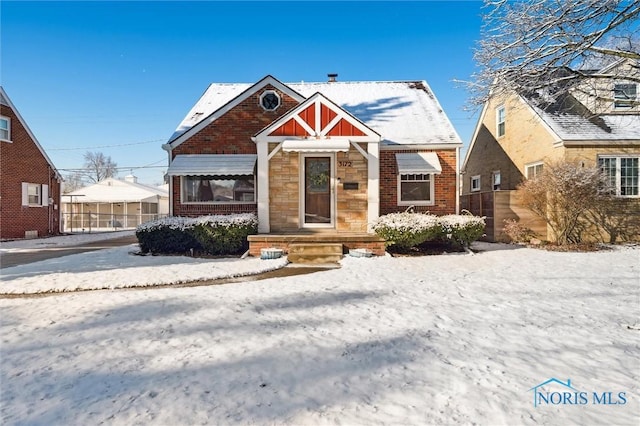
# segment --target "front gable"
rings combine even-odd
[[[241,124],[245,125],[255,118],[256,112],[266,112],[258,105],[262,95],[265,91],[271,90],[279,94],[282,104],[276,111],[270,112],[271,116],[270,121],[279,116],[284,112],[303,101],[304,97],[272,76],[268,75],[261,80],[247,88],[231,99],[225,99],[225,94],[219,94],[214,84],[207,90],[178,127],[167,144],[162,147],[168,150],[173,150],[199,133],[213,123],[222,119],[229,113],[239,108],[244,110]],[[216,106],[212,113],[210,110],[212,103],[216,105],[221,102],[221,106]],[[251,107],[255,108],[254,117],[249,117]],[[254,128],[251,134],[256,133]]]
[[[318,140],[334,138],[345,138],[353,142],[378,142],[382,139],[380,135],[348,112],[321,94],[317,92],[295,108],[256,134],[253,139],[257,142],[282,142],[288,139],[301,139]]]

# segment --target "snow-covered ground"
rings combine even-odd
[[[125,230],[127,231],[106,232],[84,233],[71,234],[47,238],[27,239],[21,239],[3,242],[0,243],[0,253],[20,252],[74,246],[92,242],[112,239],[129,236],[133,236],[136,230]]]
[[[139,248],[137,244],[132,244],[115,248],[73,255],[2,269],[0,284],[0,294],[28,294],[49,292],[153,286],[249,275],[281,268],[286,264],[286,258],[268,261],[255,258],[202,259],[183,256],[138,256]],[[124,232],[70,235],[43,239],[24,240],[1,244],[5,253],[47,250],[133,235],[133,230]]]
[[[307,275],[215,286],[129,290],[105,290],[36,297],[1,299],[0,406],[2,424],[153,424],[164,425],[207,424],[406,424],[637,424],[640,413],[640,248],[628,247],[592,253],[558,253],[504,245],[478,244],[479,253],[418,257],[344,258],[341,268]],[[209,269],[197,274],[213,273],[229,264],[229,271],[260,260],[208,260],[131,256],[127,246],[31,264],[32,277],[22,266],[2,270],[2,290],[21,282],[52,289],[86,274],[101,287],[113,287],[129,275],[153,282],[171,268],[176,279],[205,263]],[[551,378],[570,382],[573,388],[588,395],[587,404],[534,404],[531,388]],[[623,404],[594,404],[592,393],[612,392],[610,402],[627,402]],[[551,385],[544,388],[562,393],[565,389]]]

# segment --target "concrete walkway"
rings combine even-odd
[[[27,264],[40,261],[74,254],[99,250],[138,243],[138,239],[134,235],[122,237],[85,243],[73,246],[45,248],[31,249],[26,249],[22,252],[0,253],[0,267],[3,268]]]

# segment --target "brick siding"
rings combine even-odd
[[[442,174],[435,175],[434,186],[434,198],[435,204],[430,206],[416,206],[414,210],[421,212],[429,212],[437,215],[456,214],[456,187],[457,183],[456,168],[456,149],[450,150],[427,151],[423,150],[410,150],[396,151],[386,150],[380,152],[380,215],[404,211],[409,206],[398,206],[397,181],[398,172],[395,153],[402,153],[429,152],[436,152],[442,167]]]
[[[25,238],[25,231],[37,231],[39,236],[55,235],[59,234],[60,204],[60,183],[57,179],[54,171],[20,122],[12,109],[4,105],[0,105],[0,115],[7,117],[11,120],[11,143],[5,142],[0,142],[0,165],[1,169],[0,186],[0,238],[6,239]],[[45,185],[49,185],[49,192],[48,197],[55,201],[48,206],[36,207],[28,207],[22,206],[22,182]]]
[[[258,91],[178,146],[172,152],[173,156],[183,154],[257,154],[256,146],[251,137],[293,108],[298,105],[298,102],[286,94],[277,90],[272,85],[268,85]],[[173,215],[192,217],[211,214],[257,213],[257,204],[180,204],[180,177],[174,177],[172,191]],[[266,90],[275,90],[280,96],[282,105],[274,111],[266,111],[260,106],[259,101],[260,95]]]

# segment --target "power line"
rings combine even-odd
[[[142,142],[138,142],[123,144],[106,145],[89,147],[85,147],[63,148],[47,148],[47,151],[60,151],[83,150],[98,149],[105,148],[120,147],[146,144],[155,143],[166,141],[166,139],[158,139]]]
[[[119,170],[117,171],[126,170],[148,169],[159,168],[167,168],[166,164],[165,166],[144,166],[122,167],[115,167],[114,170]],[[88,172],[87,168],[57,168],[57,170],[62,171],[66,171],[71,172],[75,171]]]

